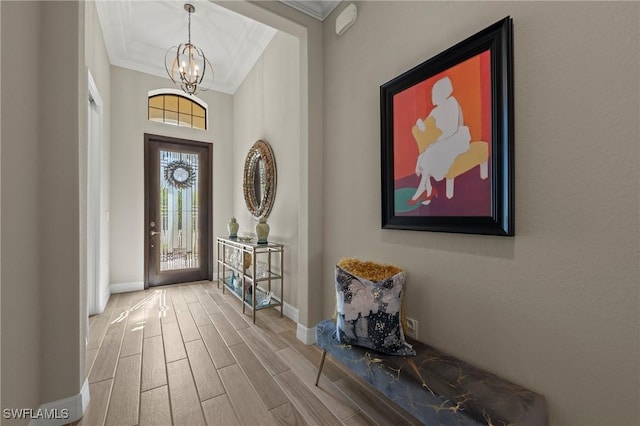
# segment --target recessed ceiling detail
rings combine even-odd
[[[167,49],[187,41],[185,31],[187,20],[184,10],[184,4],[178,1],[95,1],[110,61],[114,65],[166,78],[168,86],[173,86],[166,73],[164,64]],[[197,7],[197,13],[192,15],[191,33],[193,43],[203,50],[213,65],[214,79],[211,89],[233,95],[275,35],[276,30],[208,1],[190,1]]]
[[[341,1],[327,0],[279,0],[279,1],[319,20],[322,21],[331,13],[340,2]]]

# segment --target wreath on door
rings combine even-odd
[[[192,166],[188,163],[182,160],[170,162],[164,169],[164,178],[170,185],[178,189],[185,189],[189,188],[194,184],[196,177]]]

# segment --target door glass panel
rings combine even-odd
[[[161,228],[160,241],[160,271],[199,268],[198,225],[199,221],[198,212],[198,191],[200,183],[198,171],[199,155],[194,153],[188,153],[160,150],[160,224]]]

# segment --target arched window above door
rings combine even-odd
[[[162,89],[150,91],[148,95],[148,120],[153,121],[160,122],[179,126],[205,130],[208,128],[208,105],[200,99],[194,96],[185,96],[183,92],[173,89]]]

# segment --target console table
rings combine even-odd
[[[217,273],[218,289],[222,283],[223,293],[228,290],[242,301],[244,314],[247,308],[251,309],[254,324],[257,310],[280,306],[281,318],[283,314],[283,281],[284,259],[284,245],[271,242],[259,245],[256,240],[242,240],[235,238],[217,237]],[[277,285],[278,281],[280,289],[279,297],[272,293],[272,285]]]

